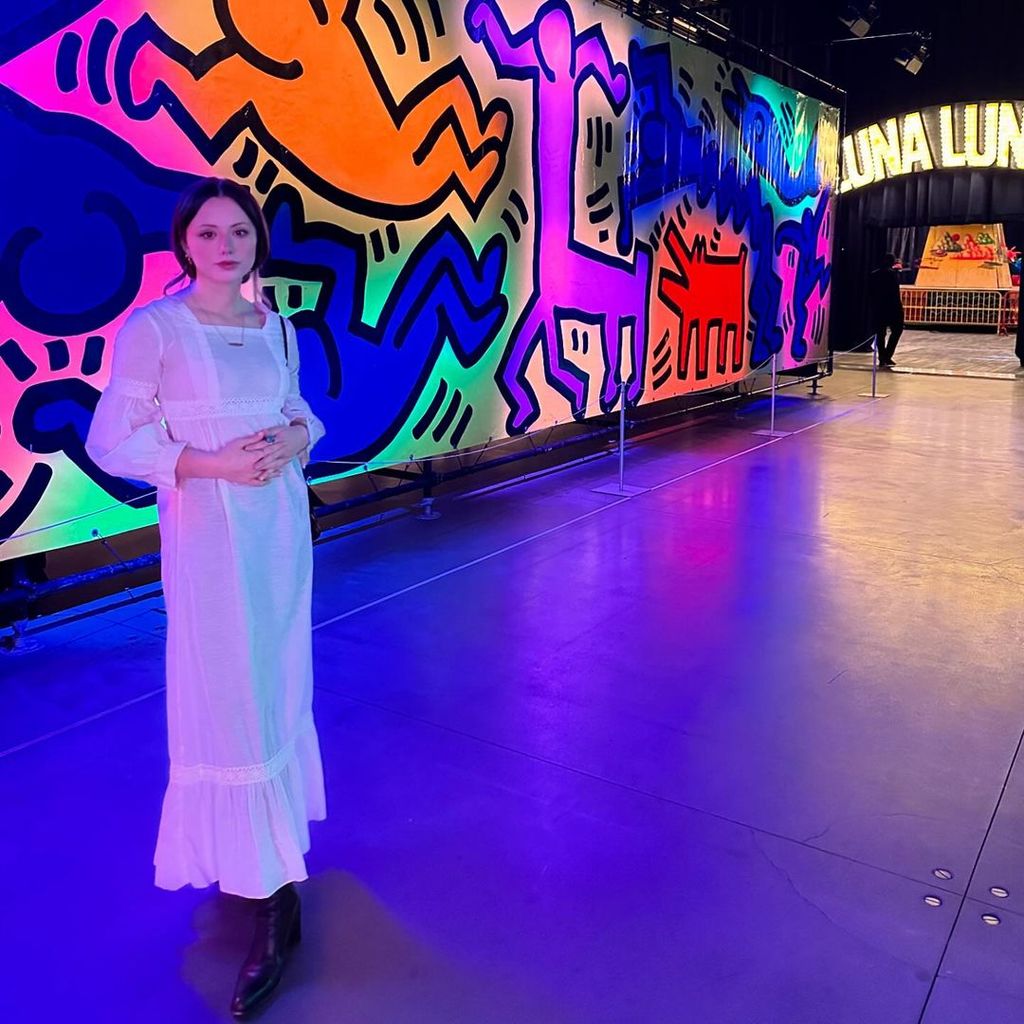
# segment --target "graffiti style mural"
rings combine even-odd
[[[823,356],[827,342],[838,117],[833,109],[596,5],[565,0],[224,0],[38,0],[15,19],[0,15],[0,135],[3,139],[0,220],[0,560],[152,523],[155,500],[149,488],[103,475],[83,453],[89,419],[108,376],[115,334],[132,308],[159,296],[176,271],[166,237],[175,197],[194,178],[215,173],[245,182],[260,197],[272,234],[264,297],[297,325],[305,393],[329,429],[315,469],[321,476],[474,446],[563,422],[736,381],[777,354],[785,368]]]

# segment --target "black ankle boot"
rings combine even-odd
[[[301,940],[301,911],[298,893],[294,884],[289,883],[267,898],[258,901],[255,933],[250,951],[240,970],[231,1005],[231,1013],[237,1019],[244,1019],[265,1003],[280,982],[288,954]]]

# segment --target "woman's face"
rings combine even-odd
[[[219,195],[206,200],[185,231],[185,250],[195,264],[196,277],[224,284],[236,282],[240,284],[243,278],[252,271],[255,260],[257,240],[255,227],[241,207],[232,199]]]

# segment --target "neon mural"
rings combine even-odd
[[[95,525],[107,536],[153,522],[155,498],[144,486],[106,477],[85,455],[82,440],[109,369],[114,337],[132,308],[156,298],[176,272],[166,235],[176,194],[194,177],[217,173],[246,182],[261,199],[271,230],[273,255],[264,282],[267,300],[294,320],[302,351],[304,392],[329,429],[314,469],[326,477],[354,465],[437,455],[616,409],[622,393],[632,406],[736,381],[777,353],[784,368],[822,357],[827,344],[833,210],[838,174],[838,115],[834,109],[597,5],[554,0],[362,0],[54,0],[0,39],[0,135],[5,141],[0,214],[0,539],[0,559],[86,541]]]

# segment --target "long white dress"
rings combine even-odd
[[[98,403],[86,445],[90,457],[109,474],[146,481],[157,487],[168,632],[166,658],[170,771],[155,853],[155,884],[166,889],[219,883],[221,890],[250,898],[266,897],[288,882],[307,878],[303,855],[309,850],[309,821],[326,817],[320,748],[312,716],[311,584],[312,554],[305,486],[298,458],[265,487],[241,485],[218,479],[187,478],[177,483],[175,465],[185,445],[213,451],[231,440],[302,418],[315,445],[325,430],[301,396],[298,384],[298,345],[290,322],[287,366],[279,316],[270,312],[262,329],[202,325],[182,299],[170,296],[133,311],[115,340],[111,379]]]

